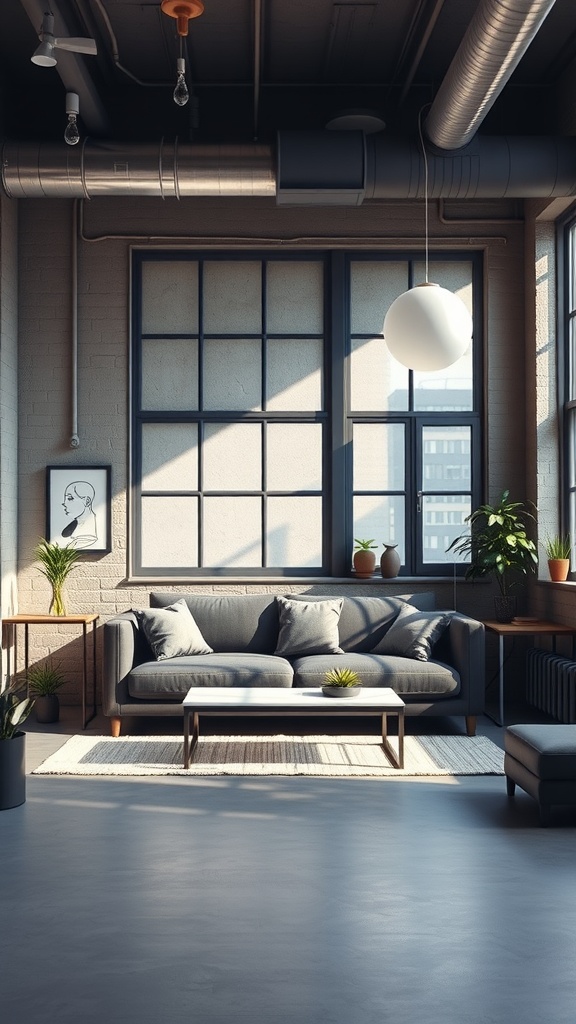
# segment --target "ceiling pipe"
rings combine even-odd
[[[512,75],[554,4],[556,0],[481,0],[424,122],[424,132],[431,143],[444,151],[464,147],[473,137]]]

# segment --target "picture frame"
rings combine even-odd
[[[63,547],[72,546],[86,553],[109,553],[111,548],[111,466],[77,466],[47,466],[46,471],[46,539]]]

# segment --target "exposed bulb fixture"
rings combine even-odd
[[[77,120],[79,113],[79,95],[71,92],[66,94],[66,113],[68,117],[68,122],[64,132],[64,139],[67,144],[71,146],[76,145],[80,139],[80,135]]]
[[[55,53],[57,49],[89,55],[96,55],[97,47],[94,39],[86,37],[66,37],[58,38],[54,36],[54,16],[48,12],[43,15],[42,25],[39,35],[40,42],[31,58],[34,64],[44,67],[54,67],[57,63],[57,58]]]
[[[175,103],[180,106],[183,106],[187,104],[189,99],[189,94],[186,83],[185,76],[185,62],[184,58],[180,57],[177,60],[177,82],[173,94],[173,98]]]

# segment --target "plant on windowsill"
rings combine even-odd
[[[464,520],[470,527],[470,531],[454,539],[446,550],[462,556],[470,556],[470,564],[465,574],[466,579],[494,577],[500,592],[499,597],[495,597],[495,615],[499,622],[510,622],[515,615],[515,597],[509,592],[520,583],[520,577],[536,572],[538,562],[536,546],[527,534],[527,521],[535,521],[535,515],[530,511],[529,502],[509,502],[509,490],[505,490],[494,505],[486,504],[480,506]]]
[[[544,542],[544,546],[547,556],[550,579],[555,582],[562,582],[566,581],[570,570],[571,544],[570,536],[568,535],[554,535],[547,538]]]
[[[57,616],[67,614],[63,596],[63,586],[68,576],[80,558],[80,554],[77,549],[68,545],[61,548],[57,543],[42,538],[35,550],[35,557],[40,561],[42,566],[39,570],[46,578],[52,587],[52,599],[50,607],[50,613]]]
[[[344,668],[334,668],[326,672],[324,676],[325,681],[322,687],[322,691],[325,696],[336,697],[352,697],[360,693],[362,686],[360,676],[353,670],[344,666]]]
[[[43,724],[58,722],[60,706],[57,691],[65,684],[66,680],[61,671],[59,663],[55,665],[49,660],[41,664],[38,664],[29,669],[28,675],[29,689],[35,696],[35,713],[37,722]]]
[[[376,563],[376,558],[374,551],[377,547],[372,539],[367,540],[355,538],[355,546],[353,558],[353,564],[356,576],[360,578],[370,578],[374,572]]]
[[[0,811],[21,805],[25,800],[26,787],[25,764],[25,733],[19,728],[28,716],[33,706],[33,700],[23,696],[11,685],[4,688],[0,693]]]

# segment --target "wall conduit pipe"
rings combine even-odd
[[[78,431],[78,200],[73,201],[72,218],[71,241],[71,377],[70,381],[71,391],[71,425],[72,433],[70,439],[70,447],[74,449],[79,447],[80,443]]]

